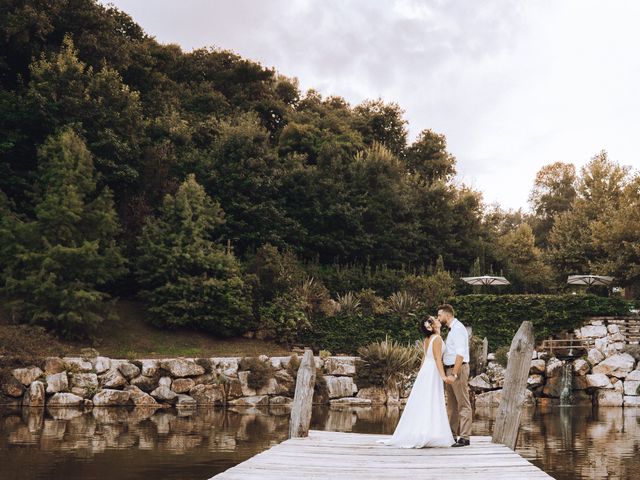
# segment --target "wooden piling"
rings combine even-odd
[[[495,443],[501,443],[515,451],[521,415],[521,409],[525,399],[528,378],[534,346],[534,336],[532,322],[524,321],[512,341],[509,354],[501,401],[497,411],[492,440]]]
[[[312,350],[307,349],[304,354],[297,373],[295,393],[291,411],[289,430],[289,438],[299,438],[308,436],[312,411],[313,399],[316,371],[314,358]]]

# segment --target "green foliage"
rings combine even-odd
[[[240,369],[249,372],[247,379],[247,384],[251,389],[258,390],[266,386],[271,378],[272,378],[275,370],[269,361],[263,361],[256,357],[246,357],[241,360]]]
[[[148,219],[139,240],[136,274],[144,290],[140,293],[148,303],[155,324],[168,327],[189,326],[223,336],[231,336],[241,334],[253,325],[249,287],[244,280],[238,263],[234,256],[214,240],[215,229],[223,222],[222,208],[208,197],[193,175],[189,175],[174,196],[166,196],[160,216]]]
[[[304,331],[309,329],[310,323],[305,310],[306,305],[296,291],[291,291],[278,296],[266,305],[260,308],[261,328],[267,331],[268,335],[279,342],[285,344],[291,344],[295,342]]]
[[[502,346],[510,345],[512,339],[523,321],[527,320],[532,321],[536,339],[540,340],[561,332],[570,331],[580,326],[585,319],[590,316],[623,315],[628,313],[628,306],[626,302],[617,298],[600,297],[593,295],[468,295],[456,297],[450,301],[456,311],[456,316],[466,325],[472,326],[475,335],[488,338],[490,350]]]
[[[356,383],[361,387],[375,386],[380,387],[392,386],[404,376],[409,374],[418,368],[422,351],[411,346],[406,346],[386,337],[383,341],[372,342],[358,349],[359,360],[356,366]]]
[[[12,254],[6,261],[1,275],[4,282],[2,292],[9,300],[14,315],[24,322],[41,324],[68,337],[79,337],[90,335],[103,320],[113,317],[109,296],[102,288],[125,272],[125,263],[115,242],[119,227],[111,193],[108,188],[98,189],[95,181],[92,157],[81,138],[72,129],[66,129],[48,139],[39,149],[38,181],[36,188],[35,220],[24,220],[15,216],[4,217],[0,224],[0,251],[3,255]]]
[[[495,353],[495,359],[501,366],[506,368],[508,363],[508,354],[510,350],[510,346],[504,345],[499,347],[498,347]]]

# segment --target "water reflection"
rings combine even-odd
[[[0,410],[0,475],[1,479],[97,479],[105,477],[105,472],[122,479],[161,478],[206,479],[285,439],[288,432],[289,407],[169,410],[152,408],[36,409],[32,408]],[[519,453],[558,479],[609,479],[630,480],[638,477],[640,437],[638,410],[613,408],[593,409],[589,407],[540,407],[524,410],[517,449]],[[366,407],[337,408],[319,407],[313,411],[312,428],[348,432],[391,434],[402,412],[398,407]],[[477,409],[473,426],[473,435],[491,435],[495,414],[492,409]]]

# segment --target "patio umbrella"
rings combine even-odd
[[[504,277],[496,276],[488,276],[484,276],[470,277],[462,277],[461,279],[467,283],[474,285],[507,285],[511,283]]]
[[[607,286],[611,284],[615,277],[608,276],[588,275],[569,275],[567,281],[568,284],[577,285],[585,285],[589,286],[596,285],[602,285]]]

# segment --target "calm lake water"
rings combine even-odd
[[[108,477],[121,479],[207,479],[287,438],[288,409],[199,409],[191,411],[97,408],[87,412],[73,409],[0,409],[0,480],[22,479],[102,479]],[[628,480],[640,478],[640,409],[573,407],[541,407],[525,410],[516,451],[557,479],[611,479]],[[401,411],[394,407],[334,409],[317,407],[311,421],[314,429],[388,434],[393,433]],[[473,426],[473,435],[490,435],[496,411],[477,409]]]

